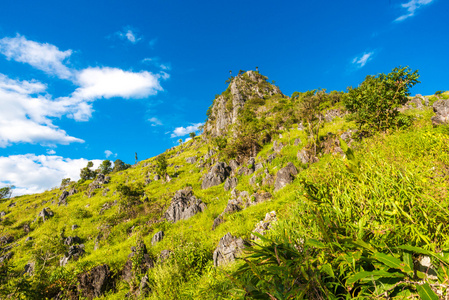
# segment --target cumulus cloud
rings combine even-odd
[[[60,156],[51,156],[41,155],[37,156],[33,154],[27,154],[23,155],[15,155],[7,157],[0,157],[0,185],[3,186],[11,184],[15,186],[13,194],[16,195],[36,193],[42,192],[53,187],[59,186],[63,178],[71,178],[71,180],[79,180],[81,168],[86,167],[88,160],[83,158],[79,159],[74,159],[64,158]],[[100,160],[93,160],[94,165],[94,169],[98,167],[102,161]]]
[[[155,117],[153,117],[147,120],[151,123],[151,126],[158,126],[163,125],[161,121],[157,118]]]
[[[56,151],[52,149],[49,149],[49,151],[48,149],[46,153],[50,155],[56,154]]]
[[[374,54],[374,52],[370,52],[366,53],[366,52],[359,56],[355,57],[352,61],[352,64],[356,65],[359,68],[361,68],[365,66],[367,62],[371,60]]]
[[[197,123],[190,126],[184,127],[177,127],[171,134],[171,136],[172,138],[177,137],[184,136],[192,132],[196,132],[197,131],[199,127],[203,125],[203,123]]]
[[[72,50],[60,51],[56,46],[46,43],[40,43],[28,40],[23,36],[17,34],[16,37],[11,38],[7,37],[0,39],[0,52],[9,60],[14,60],[18,62],[26,63],[51,75],[55,75],[66,80],[72,76],[72,72],[63,62],[72,54]]]
[[[74,142],[84,142],[83,140],[70,136],[63,130],[52,123],[51,117],[59,117],[69,109],[66,104],[57,101],[53,101],[48,95],[44,94],[47,86],[37,81],[20,81],[11,79],[0,73],[0,147],[6,147],[13,143],[23,142],[28,143],[38,143],[42,145],[67,144]]]
[[[116,35],[120,38],[124,40],[126,40],[132,43],[133,44],[135,44],[141,40],[142,40],[142,37],[139,37],[137,33],[135,32],[136,30],[132,31],[134,30],[132,28],[128,26],[123,29],[123,31],[120,31],[116,32]]]
[[[406,13],[395,19],[396,23],[404,20],[415,15],[415,12],[422,7],[429,4],[433,2],[435,0],[410,0],[409,2],[401,4],[401,7],[406,10]]]

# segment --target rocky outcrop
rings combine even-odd
[[[237,123],[239,113],[247,100],[256,98],[260,99],[277,94],[282,95],[282,94],[278,87],[270,84],[266,81],[266,77],[262,76],[258,72],[248,71],[233,78],[227,90],[221,95],[216,98],[210,110],[209,118],[205,125],[204,130],[205,134],[209,134],[212,136],[221,136],[227,133],[231,125]]]
[[[67,200],[66,200],[69,195],[69,192],[65,190],[64,192],[63,190],[63,192],[59,198],[58,205],[58,206],[62,205],[66,205],[67,207]]]
[[[432,124],[435,125],[441,125],[449,123],[449,99],[445,100],[440,100],[436,101],[433,105],[433,109],[436,114],[436,115],[431,118]]]
[[[277,191],[289,184],[293,181],[294,177],[294,176],[298,174],[298,172],[296,168],[293,164],[294,163],[289,162],[286,167],[283,168],[279,170],[276,176],[276,179],[274,187],[274,191]]]
[[[72,260],[77,261],[81,256],[85,254],[84,245],[85,244],[80,244],[82,245],[73,245],[69,247],[68,251],[60,260],[60,266],[64,266],[67,265],[70,260]]]
[[[209,173],[206,174],[203,180],[202,185],[202,189],[206,189],[210,187],[218,185],[224,182],[226,179],[230,174],[231,169],[226,163],[222,162],[218,162],[218,163],[214,165],[211,169]]]
[[[187,159],[186,157],[186,162],[190,164],[192,164],[196,163],[197,159],[196,157],[188,157]]]
[[[151,243],[153,245],[154,245],[162,240],[164,236],[164,232],[162,231],[157,232],[152,238]]]
[[[187,188],[182,190],[177,191],[174,196],[169,207],[165,213],[164,218],[171,222],[176,222],[180,220],[187,219],[198,213],[202,212],[206,209],[206,205],[199,199],[194,196],[191,188]]]
[[[273,148],[272,148],[274,152],[280,153],[281,151],[285,146],[285,144],[281,142],[275,141],[273,143]]]
[[[252,233],[257,233],[261,235],[265,235],[266,231],[267,231],[272,228],[271,227],[273,223],[277,221],[276,212],[272,211],[268,213],[265,216],[264,220],[263,220],[256,224],[255,228]],[[251,240],[257,240],[260,238],[255,235],[251,234]]]
[[[141,274],[146,273],[148,269],[153,268],[155,263],[151,258],[148,253],[146,246],[142,241],[135,247],[131,247],[131,252],[128,256],[128,260],[127,260],[121,273],[122,275],[122,279],[126,281],[130,281],[135,275],[132,269],[139,270]],[[137,255],[142,259],[139,259],[140,265],[133,267],[133,260],[132,258]]]
[[[35,266],[35,262],[31,262],[27,263],[24,267],[24,274],[26,274],[30,276],[32,276],[34,273]]]
[[[299,150],[297,154],[297,157],[300,162],[304,164],[314,163],[318,161],[318,158],[311,153],[312,152],[306,149],[301,149],[303,150]]]
[[[224,190],[227,191],[231,190],[236,187],[238,183],[238,179],[234,177],[228,177],[225,182],[224,186]]]
[[[344,114],[340,109],[331,109],[327,111],[326,112],[324,118],[326,122],[330,122],[337,117],[341,117],[345,115]]]
[[[87,192],[87,194],[89,198],[93,196],[95,194],[95,190],[102,188],[103,188],[103,185],[109,183],[110,179],[110,177],[105,175],[101,173],[99,174],[98,174],[96,178],[93,182],[89,184]]]
[[[212,226],[212,230],[215,230],[218,226],[224,222],[223,216],[221,215],[220,215],[216,218],[215,218]]]
[[[81,239],[77,236],[70,236],[66,238],[65,237],[64,244],[70,246],[74,244],[78,244],[81,243]]]
[[[39,212],[38,217],[38,218],[42,218],[42,221],[45,222],[48,218],[53,217],[54,213],[50,210],[50,208],[46,207],[48,208],[41,209],[43,210]]]
[[[246,244],[242,238],[238,238],[233,236],[229,233],[228,233],[220,239],[218,247],[215,250],[213,254],[213,261],[215,267],[222,266],[234,261],[237,256],[241,253],[242,249],[244,249]]]
[[[89,299],[91,299],[102,296],[102,295],[113,287],[113,279],[112,274],[108,265],[104,264],[104,265],[97,266],[85,273],[79,275],[78,280],[78,290],[80,291],[80,295]]]

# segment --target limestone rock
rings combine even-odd
[[[237,212],[241,210],[242,209],[240,206],[242,203],[239,201],[234,199],[230,199],[226,207],[223,212],[223,214],[227,214]]]
[[[65,237],[64,244],[70,246],[74,244],[78,244],[81,243],[81,239],[77,236],[70,236],[66,238]]]
[[[274,191],[277,191],[289,184],[293,181],[294,177],[294,176],[298,174],[298,172],[296,168],[293,164],[292,162],[289,162],[286,167],[283,168],[279,170],[276,176],[276,179],[274,187]]]
[[[58,206],[63,205],[67,205],[67,200],[66,200],[69,195],[69,192],[65,190],[64,192],[63,190],[63,192],[59,198],[58,205]]]
[[[136,255],[142,255],[142,259],[139,266],[135,266],[134,269],[139,268],[141,273],[145,273],[149,269],[154,267],[154,261],[150,257],[147,250],[146,245],[142,242],[135,247],[131,247],[131,252],[128,256],[128,260],[127,260],[121,273],[122,279],[126,281],[130,281],[135,275],[133,272],[133,262],[132,258]]]
[[[280,152],[285,146],[285,144],[281,142],[275,141],[274,140],[273,147],[273,151],[279,153],[280,153]]]
[[[227,191],[231,190],[236,187],[238,183],[238,179],[234,177],[228,177],[225,182],[224,186],[224,190]]]
[[[303,149],[298,151],[297,156],[298,160],[303,164],[314,163],[318,161],[318,158],[312,155],[311,152],[306,149]]]
[[[73,245],[69,247],[68,251],[60,260],[60,266],[65,266],[71,260],[77,261],[81,256],[85,254],[84,245],[85,244],[80,244],[82,245]]]
[[[30,276],[32,276],[34,274],[35,262],[31,262],[27,263],[24,267],[24,274],[26,274]]]
[[[109,183],[110,179],[110,177],[105,175],[101,173],[99,173],[96,178],[93,182],[89,184],[87,192],[88,198],[90,198],[95,194],[95,190],[103,187],[103,185]]]
[[[254,193],[250,198],[250,200],[245,203],[245,207],[253,206],[266,201],[272,198],[272,194],[268,192],[263,192],[265,193]]]
[[[436,101],[433,105],[433,109],[436,114],[436,115],[431,118],[432,124],[435,125],[440,125],[449,123],[449,99],[445,100],[440,100]]]
[[[194,196],[191,188],[187,188],[183,190],[178,190],[175,194],[171,202],[170,206],[165,213],[164,216],[168,221],[172,222],[176,222],[183,219],[187,219],[200,212],[202,212],[206,209],[206,205],[199,199]]]
[[[91,299],[102,296],[102,295],[113,287],[113,279],[112,274],[108,265],[104,264],[104,265],[97,266],[85,273],[79,275],[78,280],[78,290],[80,290],[81,296],[86,298]]]
[[[43,222],[44,222],[49,218],[53,216],[54,214],[50,209],[50,208],[46,207],[48,208],[41,209],[43,210],[39,212],[38,217],[38,218],[41,217]]]
[[[218,163],[214,165],[211,169],[209,173],[206,174],[203,180],[202,185],[202,189],[206,189],[210,187],[218,185],[224,182],[226,179],[230,174],[231,169],[226,163],[222,162],[218,162]]]
[[[240,254],[242,250],[245,246],[245,242],[242,238],[238,238],[233,236],[229,233],[228,233],[220,239],[218,247],[215,250],[213,254],[213,261],[215,267],[222,266],[234,261],[236,257]]]
[[[234,172],[238,169],[239,165],[237,161],[236,160],[233,160],[229,161],[229,167],[231,168],[231,172],[234,173],[236,173]]]
[[[155,234],[154,235],[151,241],[151,244],[154,245],[162,240],[164,236],[164,232],[162,231],[160,231]]]
[[[254,228],[253,232],[257,233],[261,235],[265,235],[266,231],[270,229],[273,223],[277,221],[276,214],[275,210],[270,212],[265,215],[265,216],[264,220],[257,223],[255,229]],[[258,240],[259,238],[255,235],[251,234],[251,240]]]
[[[223,216],[221,215],[220,215],[216,218],[215,218],[212,226],[212,230],[215,230],[218,226],[224,222]]]
[[[294,145],[297,146],[300,144],[302,143],[300,142],[302,142],[300,138],[296,138],[294,142]]]
[[[187,159],[186,157],[186,162],[190,164],[194,164],[197,160],[197,158],[195,157],[188,157]]]

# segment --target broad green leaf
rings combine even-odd
[[[367,279],[372,280],[370,279],[389,278],[403,278],[404,276],[405,275],[397,272],[389,272],[381,270],[376,270],[374,271],[362,271],[355,274],[351,276],[346,280],[346,284],[352,284],[359,280]]]
[[[437,300],[439,299],[435,292],[431,289],[429,284],[427,283],[426,283],[422,285],[416,285],[416,288],[422,300]]]

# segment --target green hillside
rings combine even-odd
[[[449,267],[449,197],[449,127],[435,119],[435,107],[444,106],[449,93],[410,97],[408,91],[412,82],[403,68],[386,75],[369,78],[358,88],[343,92],[316,90],[286,96],[258,72],[243,72],[229,79],[229,88],[216,97],[208,112],[202,135],[128,168],[61,186],[39,194],[0,199],[0,299],[173,299],[345,299],[349,298],[442,299],[448,295]],[[233,242],[224,250],[214,253],[221,240],[229,232]],[[369,102],[375,94],[377,98],[375,116],[369,114]],[[259,224],[273,210],[276,217],[267,224]],[[392,99],[387,103],[379,104],[380,99]],[[157,242],[152,238],[162,231]],[[258,223],[259,233],[252,234]],[[64,198],[64,190],[71,194]]]

